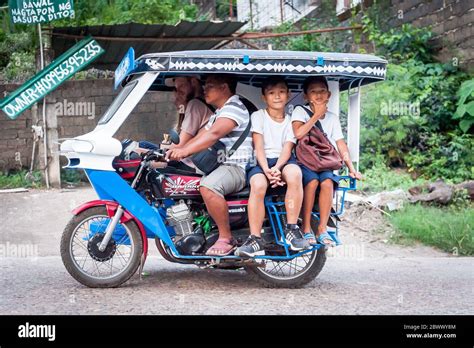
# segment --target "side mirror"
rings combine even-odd
[[[170,139],[173,144],[179,144],[180,140],[180,139],[179,135],[175,129],[171,129],[169,132]]]

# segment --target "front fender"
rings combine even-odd
[[[86,210],[93,207],[101,206],[105,205],[108,215],[111,219],[114,216],[118,206],[118,202],[107,200],[93,200],[85,203],[74,209],[72,212],[73,215],[77,215]],[[145,259],[148,251],[148,241],[145,229],[142,223],[134,216],[125,209],[120,221],[121,223],[125,223],[131,220],[136,223],[140,231],[142,237],[143,245],[143,252]]]

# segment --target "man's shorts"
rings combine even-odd
[[[326,171],[316,172],[312,170],[301,164],[300,163],[301,172],[302,170],[303,182],[303,186],[306,186],[310,181],[315,180],[322,182],[327,179],[331,179],[334,183],[334,188],[335,190],[338,186],[340,178],[339,176],[333,173],[333,171]]]
[[[245,171],[240,167],[235,165],[231,165],[223,164],[216,169],[212,172],[202,178],[200,182],[200,187],[205,187],[223,197],[226,195],[237,192],[243,189],[246,185],[246,178]]]

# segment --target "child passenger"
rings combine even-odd
[[[310,247],[309,243],[304,239],[297,224],[303,197],[302,176],[301,171],[292,153],[296,140],[293,134],[290,116],[285,113],[285,107],[289,97],[289,88],[283,77],[270,77],[262,83],[262,97],[268,108],[256,111],[251,116],[251,131],[258,164],[248,172],[247,179],[250,184],[250,195],[248,203],[248,215],[251,234],[244,244],[235,251],[235,255],[243,257],[251,257],[265,254],[264,247],[261,236],[261,231],[265,215],[264,198],[269,185],[273,187],[287,185],[285,204],[287,215],[287,224],[284,232],[286,240],[292,250],[302,250]]]
[[[318,120],[331,143],[338,151],[349,170],[349,176],[360,180],[362,177],[360,173],[355,170],[349,155],[349,151],[344,139],[338,115],[332,113],[327,110],[327,105],[331,94],[329,90],[327,80],[321,76],[311,76],[306,79],[303,84],[303,90],[305,99],[308,103],[307,107],[299,106],[295,107],[291,117],[293,132],[298,140],[303,138],[315,125]],[[300,165],[302,171],[304,188],[303,215],[303,231],[304,237],[312,246],[318,242],[326,246],[335,246],[335,242],[327,232],[327,225],[332,204],[333,192],[339,181],[339,176],[330,171],[315,172],[303,165]],[[318,185],[320,189],[319,198],[319,207],[320,219],[317,232],[315,236],[311,230],[310,222],[316,193]]]

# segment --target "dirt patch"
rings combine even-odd
[[[384,257],[388,256],[411,257],[417,256],[424,257],[441,257],[450,255],[442,251],[416,242],[409,245],[402,245],[395,243],[394,238],[397,234],[397,232],[383,212],[362,202],[357,202],[349,206],[342,217],[340,233],[343,239],[353,242],[361,243],[365,245],[365,249],[369,254],[368,256],[380,256]]]

